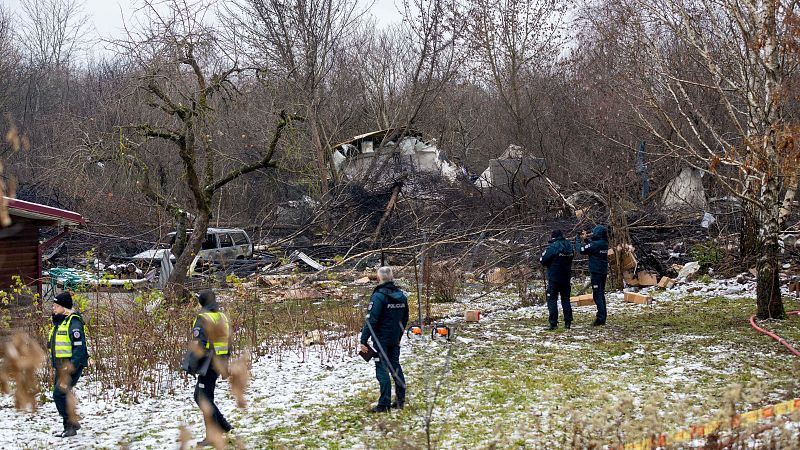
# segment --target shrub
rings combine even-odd
[[[700,263],[700,270],[703,274],[707,273],[710,268],[713,268],[719,264],[724,256],[723,252],[717,244],[712,241],[707,241],[706,243],[694,245],[690,252],[691,259]]]
[[[464,276],[462,271],[456,267],[455,263],[450,261],[433,264],[431,270],[430,280],[434,301],[441,302],[452,302],[456,301],[457,296],[463,290]]]

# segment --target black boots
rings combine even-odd
[[[77,435],[77,430],[81,429],[81,424],[77,422],[73,424],[67,423],[64,424],[64,430],[61,432],[55,432],[53,436],[60,437],[71,437]]]
[[[220,425],[221,428],[224,433],[226,433],[230,432],[233,428],[232,426],[227,420],[223,419],[221,424]]]
[[[71,426],[67,428],[64,431],[59,434],[55,435],[62,438],[76,436],[77,434],[77,429]]]
[[[376,413],[380,413],[387,412],[391,409],[390,408],[389,406],[377,405],[369,410],[371,411],[369,412]]]

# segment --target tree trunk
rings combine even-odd
[[[758,212],[755,206],[745,201],[742,206],[741,219],[740,242],[740,257],[739,261],[741,265],[741,270],[746,272],[752,265],[754,255],[758,255],[758,231],[759,227]]]
[[[394,185],[390,199],[387,204],[386,208],[376,228],[370,238],[370,242],[373,247],[378,243],[382,229],[394,209],[399,194],[403,186],[403,182],[399,181]]]
[[[179,258],[183,253],[187,244],[187,213],[184,211],[180,211],[177,215],[176,220],[177,218],[176,234],[174,244],[171,251],[176,258]]]
[[[780,230],[779,224],[780,206],[779,196],[780,185],[776,177],[771,177],[766,181],[762,199],[766,207],[761,216],[763,221],[761,251],[758,261],[757,284],[757,317],[761,319],[771,318],[780,319],[785,317],[785,313],[781,295],[779,275],[780,271],[780,255],[778,242]]]
[[[164,291],[166,296],[173,300],[177,300],[188,297],[189,295],[186,285],[188,278],[187,273],[189,267],[198,253],[205,238],[210,220],[210,214],[206,213],[201,213],[197,217],[191,234],[189,238],[185,249],[182,254],[178,257]]]
[[[759,260],[757,276],[757,317],[760,319],[773,318],[778,319],[786,317],[782,301],[781,295],[779,275],[780,271],[780,263],[777,243],[775,244],[765,244],[763,253]]]

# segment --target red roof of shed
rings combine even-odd
[[[29,202],[4,196],[3,199],[8,209],[8,214],[37,220],[58,221],[60,225],[86,225],[83,217],[78,213],[31,202]]]

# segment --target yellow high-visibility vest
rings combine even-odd
[[[69,325],[73,317],[80,320],[79,316],[72,314],[59,324],[57,331],[53,325],[51,327],[48,338],[48,343],[52,341],[54,330],[56,334],[54,345],[54,354],[55,358],[72,358],[73,349],[72,342],[69,335]]]
[[[214,325],[215,330],[220,330],[221,334],[218,336],[214,336],[218,339],[212,343],[208,334],[208,330],[204,329],[207,339],[205,347],[206,349],[210,349],[212,344],[214,349],[215,355],[227,355],[229,352],[229,338],[230,332],[229,321],[226,315],[220,312],[203,312],[198,315],[198,317],[203,317],[206,322]],[[197,318],[195,318],[192,325],[192,329],[196,326]]]

